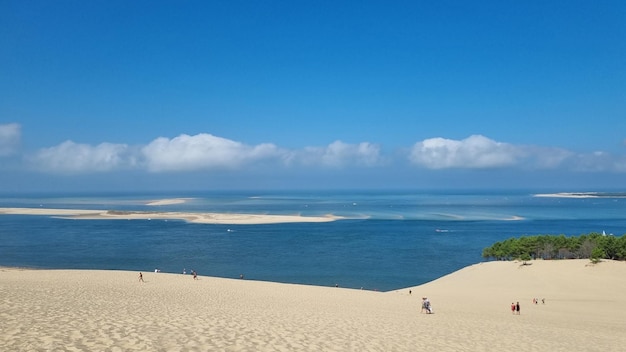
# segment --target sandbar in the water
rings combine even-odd
[[[267,214],[215,213],[173,212],[123,211],[110,210],[106,211],[100,210],[60,209],[32,208],[0,208],[0,215],[4,214],[27,215],[54,216],[73,219],[93,220],[102,219],[120,219],[124,220],[142,219],[146,220],[159,219],[177,219],[195,223],[216,224],[268,224],[281,223],[314,222],[328,222],[340,219],[340,217],[331,215],[325,216],[278,215]]]

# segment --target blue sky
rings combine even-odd
[[[396,188],[422,189],[473,188],[554,188],[579,191],[626,188],[626,3],[619,1],[405,1],[262,1],[6,1],[0,4],[0,192],[156,190]]]

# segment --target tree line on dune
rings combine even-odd
[[[590,233],[577,236],[567,237],[563,235],[546,235],[524,236],[517,238],[510,238],[501,242],[497,242],[483,250],[482,257],[487,259],[506,260],[520,259],[524,261],[534,259],[589,259],[593,261],[598,261],[602,259],[626,260],[626,235],[616,236],[597,233]]]

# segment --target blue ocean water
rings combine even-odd
[[[346,219],[325,223],[299,223],[256,225],[225,225],[195,224],[177,220],[81,220],[29,215],[0,215],[0,266],[13,266],[43,268],[106,269],[176,272],[195,270],[201,275],[236,278],[244,273],[245,279],[369,289],[385,291],[422,284],[482,260],[481,251],[494,242],[523,235],[554,234],[576,235],[593,232],[622,235],[626,232],[626,199],[622,193],[590,198],[536,197],[533,192],[355,192],[256,192],[153,194],[113,194],[44,196],[0,196],[0,207],[23,207],[237,213],[321,215],[332,214]],[[154,207],[145,205],[152,200],[187,197],[186,203]]]

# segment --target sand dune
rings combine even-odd
[[[606,261],[593,266],[586,260],[537,261],[527,267],[515,262],[491,262],[474,265],[427,284],[391,292],[380,292],[206,277],[195,280],[189,275],[143,272],[145,283],[138,282],[138,272],[118,271],[23,270],[11,268],[0,269],[0,351],[98,350],[124,351],[474,351],[621,351],[626,344],[626,318],[623,312],[626,301],[626,263]],[[429,296],[436,314],[420,314],[421,296]],[[512,315],[509,308],[512,301],[520,301],[521,315]],[[532,298],[546,299],[546,303],[532,304]]]

